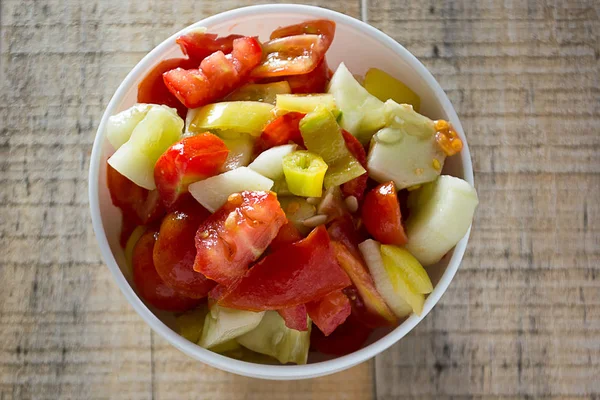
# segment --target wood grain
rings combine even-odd
[[[480,203],[465,260],[451,287],[433,311],[410,335],[376,359],[376,399],[515,398],[594,398],[600,395],[600,272],[600,207],[595,199],[600,195],[599,5],[591,1],[472,2],[468,1],[422,2],[373,0],[369,1],[369,22],[392,36],[423,61],[446,90],[463,123],[471,148]]]
[[[55,0],[38,1],[0,0],[0,249],[0,352],[0,400],[31,399],[241,399],[370,399],[372,395],[372,363],[366,363],[340,374],[310,381],[272,383],[240,377],[213,369],[189,358],[155,335],[127,303],[101,260],[90,223],[87,195],[87,173],[92,142],[103,110],[120,82],[141,57],[168,36],[189,24],[212,14],[240,6],[258,3],[254,1],[92,1],[86,2]],[[358,16],[359,2],[330,1],[325,6]]]

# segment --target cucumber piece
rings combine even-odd
[[[368,92],[354,77],[347,68],[344,63],[341,63],[332,78],[329,84],[328,92],[334,96],[335,102],[342,113],[340,124],[343,128],[351,133],[356,137],[364,144],[368,143],[374,133],[385,125],[384,103]]]
[[[128,141],[117,149],[115,153],[108,159],[108,163],[116,170],[139,186],[149,190],[155,189],[154,174],[154,167],[159,157],[173,144],[180,139],[184,123],[182,119],[168,107],[151,107],[143,118],[134,128]]]
[[[332,111],[336,109],[336,103],[333,95],[329,94],[301,95],[289,94],[277,94],[276,107],[277,109],[292,112],[308,113],[313,111],[319,107],[322,107]]]
[[[247,167],[240,167],[189,185],[188,190],[196,200],[211,212],[214,212],[223,205],[231,194],[246,191],[266,191],[270,190],[274,182],[253,170]]]
[[[273,147],[261,153],[248,167],[268,178],[275,180],[281,179],[284,175],[283,166],[283,158],[296,150],[297,145],[293,144],[288,144],[279,146]]]
[[[385,103],[386,119],[389,125],[377,132],[368,153],[367,161],[369,176],[379,182],[393,180],[398,190],[432,181],[436,179],[441,172],[446,155],[436,143],[434,121],[415,112],[410,105],[404,104],[400,105],[390,100]]]
[[[366,90],[380,100],[386,102],[389,98],[400,104],[411,104],[417,113],[420,108],[420,97],[402,82],[383,71],[376,68],[371,68],[366,73],[364,81],[364,86]]]
[[[237,340],[241,345],[253,351],[271,356],[277,359],[280,363],[285,364],[292,362],[298,364],[306,364],[307,360],[310,343],[310,334],[313,322],[309,321],[307,331],[298,331],[286,327],[284,320],[276,311],[267,311],[259,325],[253,330],[245,334],[238,337]]]
[[[479,202],[476,190],[467,182],[459,178],[447,175],[442,175],[435,181],[425,185],[421,188],[410,193],[408,203],[411,211],[406,223],[406,230],[409,241],[405,247],[423,266],[435,264],[451,249],[458,243],[467,232],[472,222],[475,210]]]
[[[387,272],[381,255],[379,242],[369,239],[359,244],[359,249],[366,263],[375,284],[376,289],[381,295],[387,304],[399,318],[403,318],[409,315],[414,309],[397,290],[394,286]]]
[[[208,308],[204,305],[198,308],[182,314],[176,318],[176,322],[179,334],[186,339],[193,343],[197,343],[201,336],[205,321],[206,316],[208,313]]]
[[[215,304],[211,307],[210,311],[206,316],[202,333],[198,344],[203,347],[209,349],[251,331],[259,325],[265,313],[266,312],[253,312],[222,307]]]
[[[247,166],[250,162],[253,152],[254,142],[253,137],[247,134],[238,134],[238,136],[234,138],[225,138],[221,137],[229,151],[227,158],[223,166],[223,171],[229,171],[240,167]]]
[[[151,107],[169,107],[142,103],[140,104],[136,104],[128,109],[110,117],[108,120],[106,130],[106,135],[107,139],[116,150],[128,141],[136,125],[144,118]]]

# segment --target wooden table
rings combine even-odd
[[[425,63],[450,96],[463,123],[471,148],[480,203],[466,257],[454,282],[434,311],[407,337],[373,361],[329,377],[307,381],[268,383],[221,372],[189,359],[151,331],[120,294],[101,258],[91,229],[87,201],[87,172],[92,141],[101,115],[117,85],[144,54],[175,31],[205,16],[258,1],[212,0],[144,1],[122,0],[0,0],[0,282],[0,399],[118,398],[287,399],[599,398],[600,394],[600,46],[600,4],[596,1],[421,1],[397,0],[309,1],[364,19],[392,36]]]

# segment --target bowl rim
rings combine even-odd
[[[369,345],[350,354],[330,360],[304,365],[265,365],[237,360],[214,353],[186,340],[167,326],[150,311],[133,290],[120,269],[110,248],[101,217],[99,203],[99,178],[100,162],[105,135],[105,127],[108,117],[114,114],[117,105],[140,74],[150,68],[156,61],[157,56],[169,48],[177,37],[187,31],[201,26],[222,23],[228,19],[256,14],[298,13],[341,22],[380,42],[402,58],[426,83],[433,91],[436,98],[463,141],[464,145],[461,155],[465,180],[474,186],[472,164],[469,149],[462,126],[454,109],[443,89],[423,64],[405,48],[386,34],[362,21],[335,11],[314,6],[289,4],[265,4],[243,7],[223,12],[206,18],[186,27],[165,40],[144,56],[128,74],[116,90],[104,112],[95,137],[90,160],[88,194],[93,229],[104,261],[111,272],[118,286],[130,304],[152,329],[179,350],[197,360],[219,369],[249,377],[278,380],[293,379],[304,379],[332,374],[349,368],[374,357],[394,344],[411,331],[419,322],[423,320],[444,294],[460,266],[467,244],[471,227],[455,247],[453,254],[443,275],[431,294],[427,297],[421,317],[413,314],[391,332]]]

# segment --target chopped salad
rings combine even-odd
[[[107,162],[107,182],[113,204],[122,210],[123,220],[121,240],[137,294],[152,308],[175,313],[179,334],[200,346],[228,356],[252,361],[305,364],[310,350],[333,355],[345,355],[362,347],[375,328],[396,326],[412,313],[422,314],[427,295],[434,289],[426,268],[440,261],[468,231],[478,200],[474,187],[460,178],[442,174],[445,159],[461,152],[462,142],[450,123],[419,114],[420,98],[405,83],[374,67],[358,78],[342,63],[332,72],[324,56],[334,39],[335,22],[315,20],[276,29],[266,43],[255,37],[236,35],[221,37],[201,29],[188,32],[175,40],[185,56],[161,61],[138,85],[138,103],[108,119],[107,138],[115,150]]]

